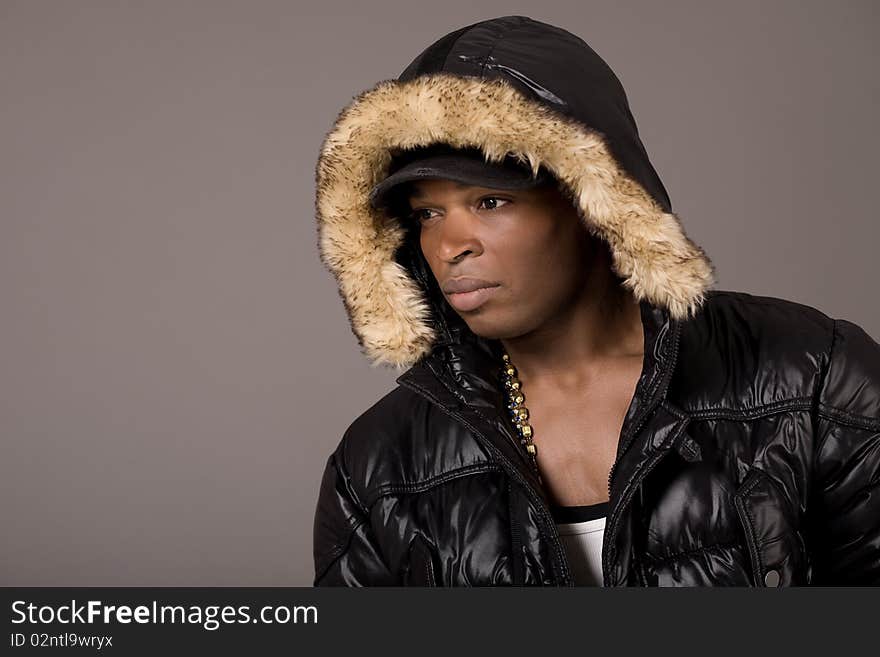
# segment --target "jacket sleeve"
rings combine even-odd
[[[834,323],[827,369],[821,381],[817,404],[816,430],[817,436],[811,499],[811,519],[813,583],[823,585],[880,585],[880,346],[861,327],[839,318]]]
[[[315,571],[314,586],[368,586],[397,585],[395,578],[386,563],[369,521],[369,514],[359,501],[343,463],[343,442],[328,460],[322,478],[314,521],[313,544]]]

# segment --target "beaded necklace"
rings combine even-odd
[[[537,463],[537,448],[533,441],[533,429],[528,422],[529,412],[524,403],[525,399],[520,380],[516,376],[517,372],[508,354],[504,351],[502,357],[504,364],[502,371],[503,386],[507,401],[507,406],[514,424],[520,437],[520,442],[524,447],[529,457],[534,470],[540,483],[541,478]]]

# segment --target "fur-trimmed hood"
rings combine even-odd
[[[607,64],[583,41],[567,31],[521,16],[507,16],[473,24],[444,36],[422,52],[396,80],[386,80],[357,95],[339,115],[322,146],[316,169],[316,207],[320,259],[335,276],[353,331],[370,362],[405,368],[429,354],[455,317],[401,223],[372,208],[368,198],[371,188],[386,176],[394,154],[402,150],[438,143],[479,148],[491,162],[513,154],[536,171],[544,165],[568,192],[590,230],[609,244],[614,271],[637,299],[666,309],[673,318],[685,319],[697,311],[715,280],[715,269],[703,250],[688,238],[644,149],[622,85]]]

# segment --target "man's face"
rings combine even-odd
[[[598,240],[591,237],[573,206],[555,186],[513,191],[471,186],[443,179],[429,179],[411,183],[408,193],[411,212],[406,221],[420,223],[420,243],[423,254],[447,301],[477,335],[489,338],[512,338],[528,333],[563,313],[582,291]],[[455,280],[480,279],[490,286],[472,292],[454,293],[448,288]]]

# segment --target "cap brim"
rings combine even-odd
[[[418,160],[405,165],[375,186],[369,194],[370,204],[375,208],[386,207],[391,192],[401,184],[424,179],[445,179],[476,186],[513,190],[518,189],[526,189],[543,184],[549,178],[541,169],[535,178],[528,169],[487,162],[478,159],[449,155],[439,155]]]

